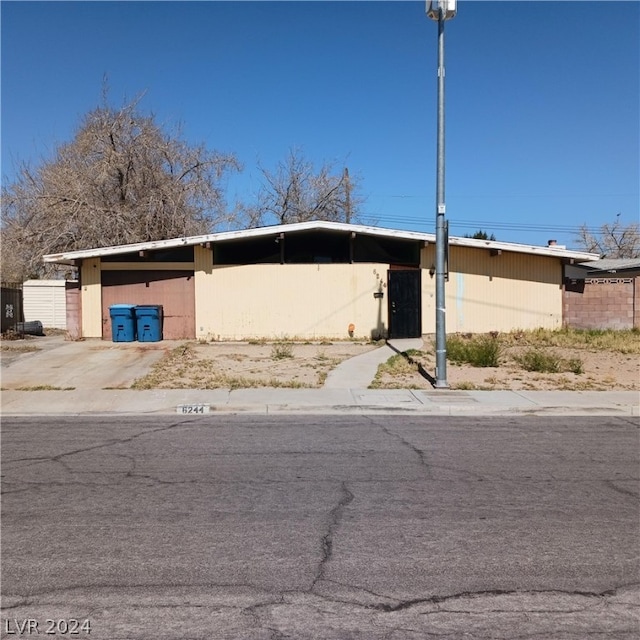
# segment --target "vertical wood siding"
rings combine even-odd
[[[508,331],[519,329],[532,329],[540,327],[554,329],[562,327],[562,263],[557,258],[505,252],[492,257],[488,251],[451,246],[449,260],[449,280],[446,284],[446,333]],[[423,250],[422,265],[426,272],[423,278],[423,333],[435,333],[435,277],[429,277],[428,270],[435,260],[435,247],[429,246]]]

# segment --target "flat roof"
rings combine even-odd
[[[305,222],[261,227],[170,239],[144,242],[84,250],[80,250],[44,255],[43,260],[48,263],[71,264],[77,260],[130,253],[138,251],[148,251],[198,245],[208,243],[224,242],[305,231],[322,230],[339,233],[344,233],[418,241],[435,245],[435,234],[391,229],[372,226],[323,221],[309,221]],[[449,237],[449,245],[561,258],[571,259],[578,262],[599,260],[599,255],[582,251],[569,250],[555,246],[542,246],[458,237]]]

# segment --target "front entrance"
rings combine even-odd
[[[393,270],[388,270],[389,338],[413,338],[421,336],[421,269],[403,270]]]

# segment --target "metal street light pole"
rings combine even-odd
[[[453,18],[456,14],[456,0],[427,0],[427,15],[438,22],[438,55],[437,126],[437,171],[436,194],[436,348],[436,365],[435,388],[449,388],[446,372],[446,340],[445,263],[446,245],[448,241],[446,230],[445,179],[445,125],[444,110],[445,96],[444,37],[444,25],[446,20]]]

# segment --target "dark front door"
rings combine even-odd
[[[421,336],[421,269],[413,270],[388,270],[389,336],[393,338],[412,338]]]

